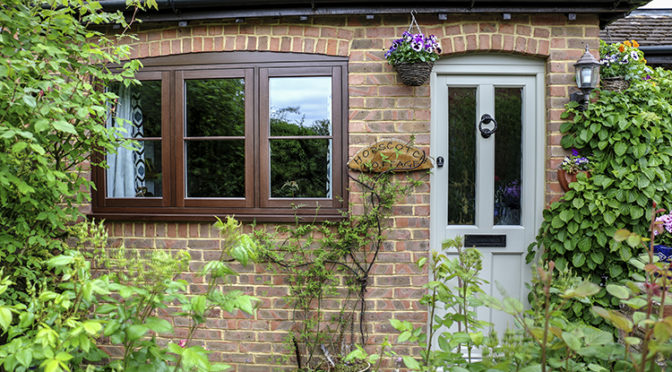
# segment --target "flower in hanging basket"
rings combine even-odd
[[[385,57],[391,65],[396,65],[404,63],[433,62],[437,60],[441,51],[440,45],[437,38],[433,35],[426,36],[421,33],[415,34],[405,31],[400,39],[394,40],[392,44],[385,54]]]
[[[655,238],[654,253],[656,255],[663,261],[670,262],[672,259],[672,212],[658,216],[655,220],[653,228],[653,233]]]
[[[575,174],[581,171],[588,171],[590,168],[590,162],[589,157],[581,156],[577,150],[573,148],[572,151],[572,155],[566,156],[560,166],[561,169],[570,174]]]
[[[389,63],[395,67],[403,83],[407,85],[416,86],[422,85],[428,79],[434,61],[438,59],[441,52],[441,48],[437,38],[433,35],[426,36],[422,33],[413,34],[409,31],[405,31],[400,39],[394,40],[392,44],[385,54],[385,57]]]
[[[578,173],[585,173],[590,178],[590,161],[588,157],[582,156],[579,153],[576,149],[572,149],[572,155],[565,157],[557,172],[558,181],[563,191],[569,191],[569,183],[576,182]]]
[[[600,77],[604,79],[613,78],[624,78],[625,80],[644,79],[652,70],[647,67],[643,52],[638,49],[639,45],[636,40],[627,40],[622,43],[616,43],[608,44],[601,40],[600,43],[600,52],[601,60]]]

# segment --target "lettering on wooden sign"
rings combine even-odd
[[[407,172],[419,170],[424,170],[433,168],[432,162],[423,150],[396,139],[388,139],[379,141],[358,151],[348,163],[350,169],[364,172],[381,173],[390,170],[397,172]]]

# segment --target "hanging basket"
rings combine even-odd
[[[627,89],[630,85],[629,81],[625,80],[625,78],[621,76],[617,77],[609,77],[601,79],[600,88],[603,90],[613,91],[616,92],[620,92]]]
[[[587,171],[580,171],[577,173],[568,173],[563,169],[557,169],[557,175],[558,181],[562,189],[562,190],[566,192],[570,190],[569,184],[577,181],[577,174],[580,173],[585,173],[588,178],[592,175]]]
[[[412,86],[421,86],[429,79],[433,66],[433,62],[420,62],[416,63],[402,63],[394,65],[394,67],[398,74],[400,79],[405,85]]]

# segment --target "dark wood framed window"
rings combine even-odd
[[[94,167],[93,216],[110,219],[139,220],[210,220],[212,216],[233,215],[242,219],[264,221],[287,221],[299,217],[338,218],[346,204],[347,108],[347,58],[327,56],[264,52],[229,52],[171,56],[145,59],[137,78],[143,83],[139,86],[115,86],[109,87],[120,96],[111,112],[108,124],[124,128],[119,134],[134,141],[134,148],[120,148],[106,156],[108,168]]]

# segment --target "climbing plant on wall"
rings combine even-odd
[[[626,228],[646,237],[649,224],[651,200],[664,208],[672,208],[672,105],[672,73],[659,68],[646,79],[631,82],[630,88],[622,92],[600,91],[584,112],[580,111],[575,103],[569,104],[563,118],[569,120],[561,126],[563,148],[578,148],[582,154],[592,154],[592,178],[581,174],[564,196],[543,212],[544,219],[535,245],[531,246],[528,261],[540,250],[544,260],[554,260],[559,268],[569,267],[576,273],[596,283],[615,282],[628,277],[633,267],[626,263],[634,256],[641,254],[640,249],[610,239],[616,230]],[[574,316],[590,321],[597,322],[590,314],[588,304],[576,303],[573,307]],[[603,306],[615,305],[616,301],[603,292],[595,298]]]

